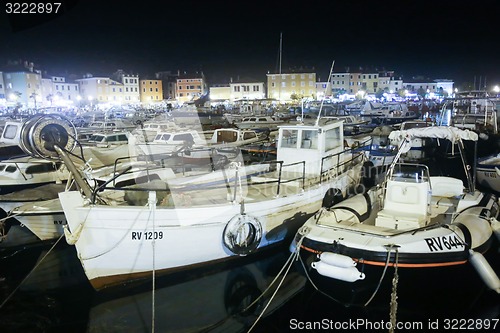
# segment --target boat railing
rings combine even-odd
[[[321,159],[320,170],[320,185],[324,181],[329,177],[336,177],[340,174],[344,173],[361,160],[367,159],[364,152],[356,147],[357,148],[350,148],[338,153],[333,154],[326,156]]]
[[[131,166],[121,169],[117,166],[124,160],[130,159],[128,157],[124,157],[116,160],[114,166],[113,177],[109,180],[93,189],[91,198],[91,202],[95,203],[99,191],[110,190],[144,192],[150,191],[165,192],[174,192],[178,193],[187,192],[195,190],[209,190],[225,188],[228,189],[232,188],[232,201],[236,200],[236,193],[244,178],[246,186],[262,186],[272,184],[276,184],[274,195],[279,196],[282,189],[282,185],[293,182],[298,181],[302,184],[298,187],[303,191],[305,188],[305,161],[301,161],[284,165],[283,161],[266,161],[258,164],[261,165],[268,165],[268,167],[241,176],[238,169],[233,180],[226,174],[225,169],[222,169],[223,178],[212,182],[189,184],[172,188],[168,187],[168,180],[164,181],[166,185],[165,187],[159,186],[151,186],[147,183],[141,183],[131,186],[116,187],[114,182],[118,177],[131,171]],[[302,170],[297,176],[284,178],[283,175],[285,170],[289,167],[295,167],[300,164]],[[147,177],[161,166],[149,165],[145,165],[142,171],[146,173]],[[258,177],[273,172],[273,177],[258,178]]]

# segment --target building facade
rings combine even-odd
[[[18,106],[30,108],[37,108],[41,100],[41,92],[42,82],[40,73],[27,71],[18,71],[14,72],[5,72],[3,75],[5,89],[6,103],[7,106]]]
[[[316,85],[316,73],[312,72],[303,72],[299,73],[295,73],[267,74],[267,98],[275,99],[281,102],[290,102],[295,99],[308,98],[316,98],[317,94]]]
[[[157,103],[163,101],[162,80],[154,79],[143,79],[139,81],[140,99],[141,103]]]
[[[207,94],[208,92],[207,84],[203,73],[199,74],[198,73],[189,75],[187,74],[181,75],[177,78],[176,83],[176,100],[181,103],[193,101]]]
[[[123,86],[122,96],[120,97],[123,103],[130,104],[140,103],[139,80],[139,75],[129,74],[119,68],[111,77],[111,79],[122,84]]]
[[[237,100],[249,100],[264,99],[266,94],[265,91],[265,86],[264,82],[259,82],[255,80],[249,79],[245,79],[241,80],[237,80],[229,83],[230,91],[230,101],[233,102]]]
[[[50,76],[46,77],[42,77],[41,102],[41,106],[45,107],[60,106],[65,106],[69,107],[78,106],[81,100],[81,97],[78,83],[74,83],[66,82],[66,77],[56,76]]]

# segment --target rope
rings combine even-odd
[[[155,249],[156,237],[154,237],[155,233],[155,222],[156,200],[156,192],[149,192],[148,204],[150,208],[150,216],[152,215],[153,226],[152,231],[153,229],[152,254],[153,263],[152,276],[152,325],[151,332],[154,333],[155,331],[155,291],[156,287],[155,286],[156,279],[155,272],[156,274],[155,265]]]
[[[301,228],[298,232],[302,237],[297,241],[297,245],[296,249],[288,258],[284,265],[268,287],[262,294],[247,307],[243,310],[245,311],[252,307],[271,287],[277,280],[278,278],[285,269],[286,267],[286,270],[277,287],[266,305],[257,318],[253,324],[247,332],[250,333],[254,329],[256,325],[262,317],[276,295],[283,283],[290,269],[293,265],[293,262],[298,260],[299,256],[300,247],[303,240],[308,230],[307,228]]]
[[[108,253],[117,247],[125,238],[129,233],[125,232],[122,237],[114,246],[97,254],[84,258],[82,257],[79,259],[83,260],[87,260],[94,259]],[[142,211],[142,209],[136,217],[135,220],[128,230],[129,232],[134,227],[138,220],[138,217]],[[87,216],[82,224],[82,225],[86,223],[87,221],[88,216],[92,207],[88,210]],[[148,207],[148,204],[147,204],[142,208],[145,209]]]
[[[0,305],[0,310],[8,301],[20,287],[29,277],[41,263],[47,256],[55,247],[58,243],[64,236],[64,234],[62,234],[53,245],[45,255],[37,263],[21,282],[9,295]]]
[[[370,298],[364,305],[366,307],[373,299],[377,293],[382,283],[384,277],[386,273],[389,263],[390,259],[390,255],[391,251],[394,246],[394,244],[391,244],[388,250],[387,258],[386,262],[382,275],[374,292]]]

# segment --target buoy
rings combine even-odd
[[[495,291],[500,294],[500,280],[497,275],[488,262],[481,253],[476,252],[472,250],[469,250],[470,256],[469,260],[476,270],[486,285],[491,289]]]
[[[323,262],[330,265],[345,268],[356,266],[356,262],[351,258],[347,256],[330,252],[324,252],[320,254],[318,254],[318,258]]]
[[[354,282],[358,280],[362,280],[365,278],[365,274],[358,271],[356,267],[347,267],[349,268],[343,267],[333,266],[321,261],[317,261],[319,262],[314,262],[310,265],[315,269],[316,269],[318,273],[324,276],[348,282]]]

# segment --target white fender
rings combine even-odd
[[[495,291],[500,295],[500,280],[493,269],[488,262],[481,253],[473,251],[474,250],[469,250],[470,256],[469,260],[476,270],[486,285],[491,289]]]
[[[318,273],[324,276],[348,282],[354,282],[358,280],[362,280],[365,278],[365,274],[360,272],[354,267],[347,267],[349,268],[342,267],[332,266],[320,261],[317,262],[314,262],[310,265],[315,269],[316,269]]]
[[[318,254],[318,258],[323,262],[330,265],[345,268],[356,266],[356,262],[351,258],[347,256],[330,252],[324,252],[320,254]]]

